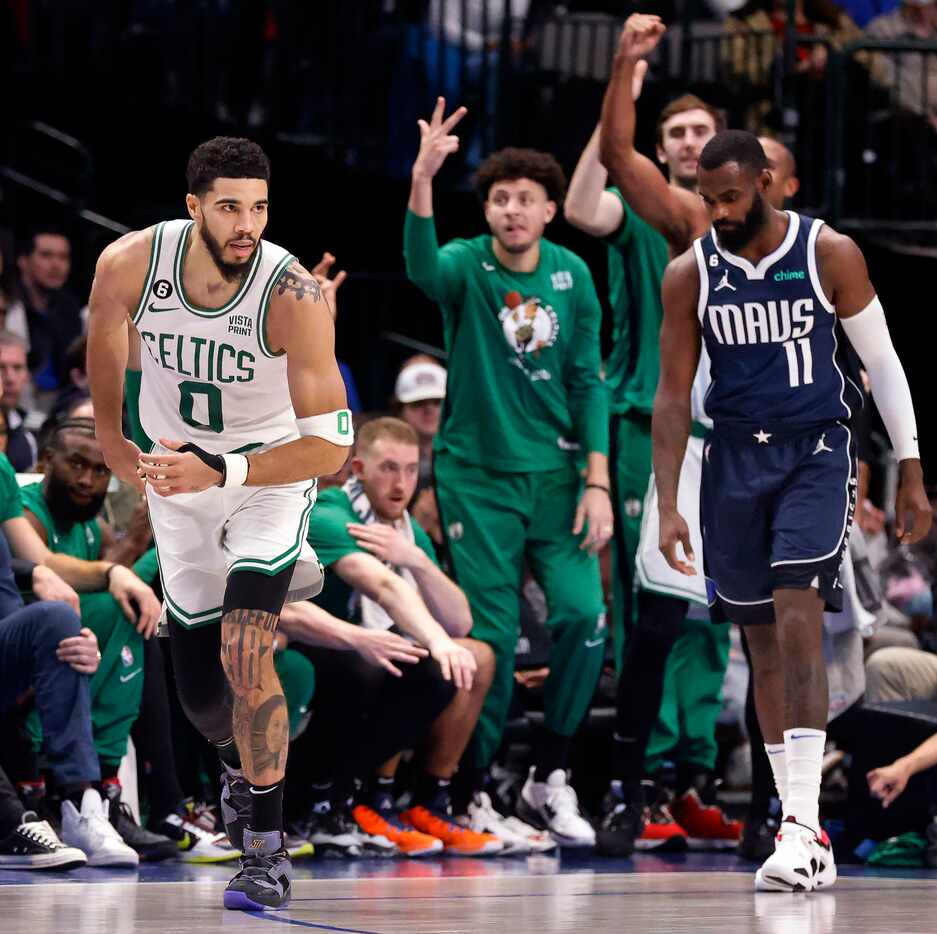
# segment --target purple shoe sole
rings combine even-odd
[[[245,893],[238,891],[225,891],[223,902],[225,908],[231,910],[252,911],[252,912],[281,910],[288,907],[288,902],[282,905],[275,907],[263,905],[252,900]]]

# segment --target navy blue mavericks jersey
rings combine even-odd
[[[788,232],[780,246],[756,265],[721,248],[713,230],[693,243],[700,276],[698,313],[711,363],[711,385],[705,399],[706,412],[716,425],[727,422],[764,425],[807,426],[849,419],[862,405],[855,355],[819,282],[815,246],[823,221],[788,211]]]

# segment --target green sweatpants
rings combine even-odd
[[[90,682],[92,727],[95,748],[101,762],[117,765],[126,753],[128,735],[139,713],[143,686],[143,639],[109,592],[81,594],[80,603],[82,625],[90,629],[97,638],[101,659],[97,670]],[[150,549],[132,566],[136,574],[147,583],[152,583],[158,573],[155,549]],[[34,710],[26,722],[35,748],[41,747],[42,735],[38,717]]]
[[[458,582],[465,592],[473,614],[472,637],[488,643],[496,654],[496,671],[475,731],[476,766],[488,767],[500,743],[513,692],[515,650],[519,632],[520,593],[525,559],[545,594],[548,608],[547,625],[553,638],[550,673],[545,686],[545,721],[547,728],[565,737],[574,734],[589,706],[602,666],[607,632],[598,561],[579,548],[581,541],[570,532],[582,483],[575,467],[527,474],[496,472],[460,461],[447,452],[438,453],[435,460],[438,505]]]
[[[717,754],[715,726],[722,707],[722,686],[728,661],[730,639],[729,624],[714,624],[706,620],[687,619],[667,661],[663,696],[660,710],[646,750],[645,767],[647,774],[655,774],[665,760],[694,765],[707,770],[714,768]]]
[[[643,505],[652,469],[651,417],[636,413],[624,416],[612,416],[610,433],[611,472],[613,487],[613,501],[616,529],[613,541],[613,589],[612,628],[615,650],[616,669],[620,672],[626,639],[636,619],[635,578],[635,559],[641,530]]]
[[[307,713],[315,690],[315,670],[311,661],[299,651],[288,648],[274,655],[274,664],[287,704],[291,739],[295,737],[304,717]]]

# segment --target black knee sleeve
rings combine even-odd
[[[256,610],[276,615],[280,614],[289,589],[294,567],[292,563],[276,574],[270,575],[252,571],[235,571],[229,575],[223,603],[223,615],[235,610]]]
[[[192,723],[206,739],[217,744],[230,739],[232,734],[232,718],[233,696],[222,666],[220,655],[220,625],[213,624],[188,630],[170,615],[170,648],[178,695],[183,708]]]

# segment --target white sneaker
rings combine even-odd
[[[798,892],[830,887],[836,880],[836,869],[831,847],[826,833],[821,830],[819,835],[810,828],[796,822],[791,816],[781,823],[775,851],[755,874],[755,891],[771,891]]]
[[[550,774],[546,782],[534,781],[535,767],[532,766],[517,803],[518,816],[524,821],[549,831],[560,846],[575,847],[590,847],[595,845],[595,830],[580,814],[576,792],[568,783],[565,771],[557,768]]]
[[[511,815],[503,819],[503,824],[507,829],[525,838],[533,853],[544,853],[556,850],[557,842],[549,832],[540,830],[526,823],[515,816]]]
[[[88,866],[136,868],[139,864],[139,856],[133,849],[126,845],[108,818],[108,809],[97,790],[88,787],[83,793],[80,812],[70,800],[62,803],[62,838],[65,843],[81,850],[86,854]]]
[[[503,847],[499,855],[525,855],[531,852],[532,848],[526,837],[507,825],[506,819],[496,811],[488,794],[483,791],[476,791],[468,804],[466,814],[457,818],[457,822],[475,832],[492,834],[502,841]]]
[[[181,859],[186,862],[201,864],[223,863],[237,859],[241,853],[233,846],[224,832],[209,830],[194,820],[189,820],[179,814],[170,814],[165,821],[184,832],[178,838]]]

